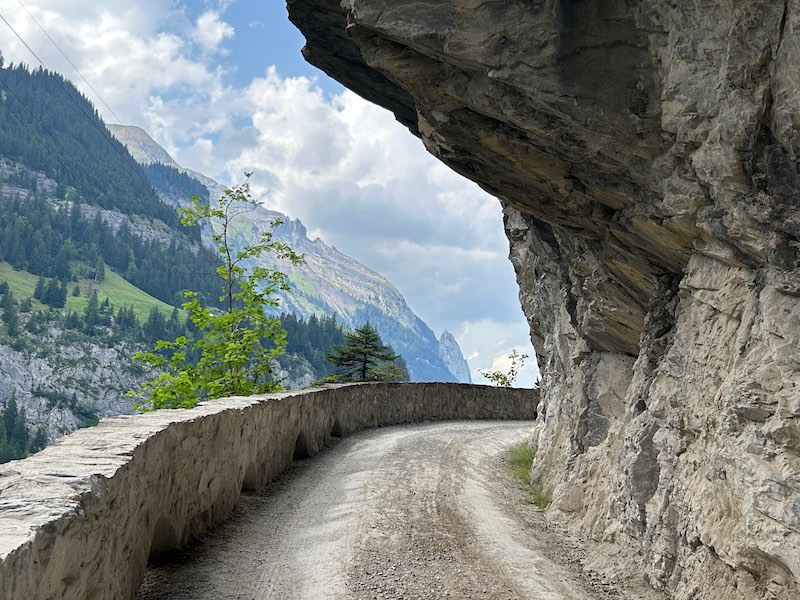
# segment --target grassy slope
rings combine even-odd
[[[104,281],[96,283],[92,280],[82,280],[77,284],[73,282],[68,283],[67,309],[77,312],[82,314],[87,304],[93,288],[96,287],[101,304],[107,297],[116,310],[121,306],[132,306],[138,318],[142,321],[146,320],[152,307],[156,306],[166,317],[171,314],[173,307],[153,297],[134,286],[107,267]],[[0,281],[7,281],[15,297],[19,300],[33,296],[38,276],[22,271],[15,270],[7,263],[0,261]],[[71,295],[75,285],[80,285],[81,295],[77,297]],[[33,300],[35,309],[43,307],[37,301]]]

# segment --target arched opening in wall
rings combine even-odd
[[[156,523],[153,534],[148,561],[155,564],[167,562],[172,557],[179,546],[178,540],[178,536],[172,521],[167,515],[161,515]]]
[[[258,471],[255,462],[251,461],[245,471],[241,489],[242,492],[255,491],[258,487],[259,482],[258,479]]]
[[[344,436],[344,430],[342,425],[339,419],[335,419],[330,431],[330,437],[340,438]]]
[[[301,431],[298,435],[296,441],[293,456],[293,460],[299,460],[304,459],[310,457],[309,445],[305,434]]]

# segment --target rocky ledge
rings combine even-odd
[[[523,306],[543,373],[543,391],[537,426],[538,454],[531,477],[554,490],[550,512],[592,540],[596,567],[621,576],[635,565],[651,584],[677,598],[797,598],[800,592],[800,111],[800,0],[512,0],[501,2],[458,0],[288,0],[289,16],[306,37],[305,58],[363,96],[391,110],[441,160],[501,199]]]

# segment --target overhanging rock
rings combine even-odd
[[[652,585],[683,598],[792,598],[800,596],[800,177],[800,0],[512,0],[496,2],[461,0],[288,0],[289,17],[307,37],[306,58],[364,97],[389,108],[436,157],[501,199],[522,301],[543,375],[534,478],[554,491],[550,512],[593,541],[592,565],[612,577],[641,572]]]

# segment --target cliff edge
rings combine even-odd
[[[306,36],[305,58],[356,92],[392,111],[439,159],[501,199],[520,291],[543,376],[533,479],[554,492],[549,512],[593,540],[594,566],[621,577],[633,571],[677,598],[796,598],[800,593],[800,151],[800,0],[708,0],[701,2],[653,0],[513,0],[506,2],[383,0],[288,0],[290,18]]]

